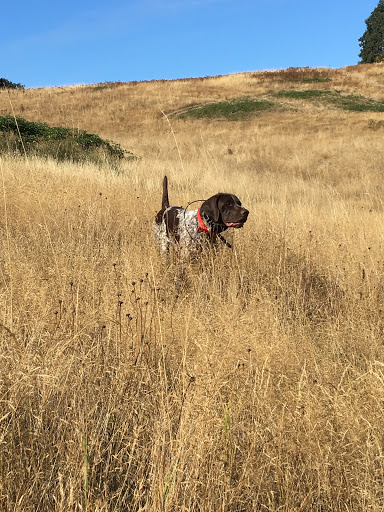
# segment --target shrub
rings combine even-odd
[[[107,164],[115,168],[124,157],[125,153],[119,144],[104,140],[99,135],[87,133],[83,130],[75,130],[65,127],[50,127],[45,123],[31,122],[21,118],[16,118],[9,115],[0,117],[0,152],[21,153],[34,154],[47,157],[52,157],[60,161],[67,160],[76,162],[91,161],[97,164]],[[127,152],[129,160],[135,158],[132,154]]]
[[[384,102],[380,101],[376,101],[370,98],[365,97],[360,95],[339,95],[335,103],[341,108],[352,111],[357,112],[384,112]]]
[[[178,118],[184,118],[191,117],[197,119],[209,118],[210,119],[218,119],[222,118],[230,120],[238,120],[243,119],[256,112],[268,110],[274,107],[274,103],[272,102],[261,99],[243,98],[238,98],[233,100],[216,102],[203,105],[194,106],[175,114]]]
[[[197,105],[190,105],[170,114],[175,117],[183,119],[189,118],[198,119],[221,119],[235,121],[245,119],[250,116],[260,112],[270,110],[279,106],[279,102],[275,102],[262,98],[250,98],[236,98],[225,101],[220,101]],[[344,110],[355,112],[384,112],[384,102],[375,100],[361,95],[347,95],[338,90],[318,89],[313,89],[299,90],[294,89],[290,90],[282,90],[273,94],[273,98],[283,98],[305,100],[318,102]],[[328,81],[328,78],[315,76],[316,77],[304,77],[294,78],[290,77],[289,81],[311,82]]]
[[[345,110],[357,112],[384,112],[384,102],[374,100],[370,98],[359,95],[343,95],[340,91],[320,90],[290,90],[288,91],[280,91],[273,96],[278,97],[282,97],[294,99],[320,99],[333,105],[338,108]]]
[[[368,122],[368,128],[373,130],[376,131],[382,128],[384,128],[384,121],[382,120],[377,121],[373,119],[369,119]]]
[[[273,96],[278,97],[283,97],[297,99],[316,99],[325,96],[333,94],[332,91],[324,90],[291,90],[289,91],[280,91]]]
[[[330,82],[332,79],[328,77],[312,77],[314,78],[309,77],[307,78],[292,78],[287,80],[293,82],[309,83],[313,83]]]
[[[112,82],[114,81],[104,81],[106,82],[101,82],[94,85],[91,88],[92,91],[96,91],[100,90],[109,89],[120,87],[120,86],[125,85],[125,83],[120,81]]]
[[[262,80],[275,81],[279,82],[284,81],[311,82],[327,82],[332,80],[328,77],[329,71],[327,70],[315,69],[307,67],[301,68],[295,68],[291,67],[283,70],[269,71],[259,72],[252,75],[255,79]]]

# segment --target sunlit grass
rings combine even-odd
[[[161,115],[192,104],[228,100],[243,94],[274,94],[287,88],[287,82],[266,73],[193,81],[123,85],[93,91],[83,88],[14,92],[10,95],[18,114],[22,104],[25,118],[44,116],[53,125],[75,125],[121,143],[142,157],[123,164],[120,174],[90,164],[58,163],[51,159],[1,157],[0,355],[0,510],[20,512],[53,511],[234,511],[381,512],[383,506],[382,407],[383,394],[384,224],[382,165],[383,152],[380,113],[313,107],[311,99],[297,99],[297,110],[266,110],[263,115],[230,122],[210,118],[189,122]],[[234,250],[223,246],[180,268],[177,259],[163,267],[152,234],[152,221],[161,204],[162,175],[168,174],[171,204],[185,205],[220,191],[234,192],[251,212],[245,228],[227,233]],[[330,72],[332,81],[323,86],[346,90],[348,95],[379,97],[372,74],[383,68],[376,66]],[[307,71],[289,71],[288,76],[309,77]],[[294,83],[295,91],[309,86]],[[8,106],[0,95],[3,112]]]

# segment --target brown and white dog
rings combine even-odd
[[[159,243],[161,252],[166,252],[172,246],[186,255],[208,244],[215,244],[218,238],[230,247],[229,243],[220,234],[229,228],[242,228],[247,219],[249,211],[241,205],[240,201],[235,195],[227,193],[218,193],[203,202],[200,208],[192,211],[178,206],[170,206],[168,196],[168,179],[164,175],[163,186],[162,207],[155,217],[154,226],[154,231]]]

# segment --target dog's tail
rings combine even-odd
[[[169,207],[168,188],[168,183],[167,176],[164,176],[163,185],[162,205],[162,208],[165,209]]]

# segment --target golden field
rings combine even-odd
[[[30,157],[0,156],[1,187],[0,320],[0,510],[17,512],[76,511],[290,512],[383,511],[384,504],[384,247],[383,112],[349,112],[321,101],[283,98],[278,107],[240,120],[178,119],[172,114],[193,105],[244,97],[270,98],[281,90],[323,89],[384,100],[384,64],[373,64],[339,69],[249,73],[210,78],[144,83],[111,84],[0,92],[0,115],[12,114],[29,120],[86,130],[121,144],[140,158],[122,164],[121,172]],[[163,267],[152,233],[152,221],[161,204],[162,177],[168,174],[171,203],[184,205],[222,191],[237,194],[251,213],[245,227],[227,235],[234,249],[223,246],[188,265],[181,287],[176,281],[179,262]],[[300,78],[321,75],[331,80],[315,83],[288,79],[292,73]]]

